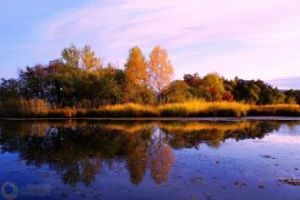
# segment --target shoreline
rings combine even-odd
[[[247,116],[245,117],[57,117],[59,118],[43,117],[38,118],[32,117],[21,118],[15,117],[0,117],[0,122],[1,120],[6,121],[41,121],[45,120],[56,121],[75,120],[92,121],[209,121],[222,122],[249,121],[261,120],[266,121],[300,121],[300,117],[278,116]]]

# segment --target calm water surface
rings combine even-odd
[[[154,122],[136,121],[18,121],[0,121],[0,178],[1,190],[0,199],[10,198],[25,199],[276,199],[280,200],[293,199],[300,199],[300,186],[282,181],[290,179],[297,181],[300,177],[300,122],[294,121],[261,121],[212,122],[188,121],[159,121]]]

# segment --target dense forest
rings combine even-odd
[[[68,107],[73,108],[81,108],[85,109],[96,108],[106,105],[133,103],[152,105],[183,102],[194,100],[200,100],[212,102],[225,101],[235,101],[253,105],[278,104],[300,104],[300,91],[294,90],[290,90],[282,91],[272,86],[261,80],[244,80],[237,77],[233,80],[229,80],[215,73],[211,73],[202,77],[197,74],[185,74],[182,80],[173,80],[173,76],[174,70],[165,48],[157,46],[153,49],[148,58],[143,55],[142,50],[138,47],[134,47],[129,50],[129,54],[123,69],[110,63],[104,64],[100,58],[96,56],[95,52],[87,45],[80,49],[73,45],[71,45],[61,51],[61,58],[51,61],[45,65],[40,64],[20,70],[18,78],[6,79],[2,79],[0,85],[0,111],[13,112],[18,106],[22,102],[33,100],[39,100],[47,103],[50,107],[55,109]]]

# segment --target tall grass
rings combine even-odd
[[[86,113],[88,116],[103,117],[155,117],[159,116],[159,113],[155,106],[136,104],[131,103],[127,103],[125,104],[121,104],[104,106],[97,109],[90,110]]]
[[[113,118],[130,117],[231,117],[254,116],[300,116],[300,106],[295,104],[262,105],[252,105],[235,102],[215,102],[195,101],[191,101],[180,103],[165,104],[156,106],[154,105],[145,105],[129,103],[125,104],[109,105],[100,107],[96,109],[88,109],[64,108],[60,109],[50,108],[49,104],[41,100],[22,100],[12,103],[0,104],[0,116],[5,117],[44,117],[57,118],[59,117],[64,118],[87,117],[109,117]]]
[[[5,101],[0,103],[0,116],[5,117],[43,117],[48,116],[50,109],[50,105],[46,102],[40,99],[33,99],[29,100],[21,99],[9,99]]]
[[[20,115],[31,116],[47,116],[50,110],[50,105],[44,101],[40,99],[35,99],[27,100],[21,99],[19,103]]]
[[[246,104],[235,102],[215,102],[195,101],[188,101],[190,102],[180,103],[168,104],[162,105],[158,107],[159,112],[162,116],[179,117],[218,117],[216,116],[225,117],[237,117],[246,116],[250,106]]]
[[[300,116],[300,105],[296,104],[279,104],[275,105],[259,105],[251,106],[250,110],[249,110],[248,114],[252,116]]]
[[[86,109],[79,109],[67,107],[66,108],[54,109],[50,110],[48,115],[49,117],[58,118],[70,118],[81,117],[87,116],[87,112]]]

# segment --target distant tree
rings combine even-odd
[[[85,45],[81,53],[81,57],[83,68],[89,71],[94,70],[98,70],[100,69],[102,64],[100,59],[96,57],[95,53],[91,48],[90,46],[86,45]]]
[[[1,79],[0,84],[0,101],[2,101],[8,98],[12,98],[16,99],[20,97],[20,84],[18,80],[14,79]]]
[[[14,79],[1,79],[0,84],[0,116],[8,115],[15,115],[19,114],[20,108],[20,101],[19,101],[21,96],[20,95],[20,84],[18,80]]]
[[[169,103],[182,102],[187,101],[187,100],[192,98],[192,96],[189,85],[185,83],[186,82],[179,80],[178,80],[171,82],[171,83],[167,88],[162,91],[162,97],[164,102]]]
[[[261,81],[247,80],[240,79],[236,77],[234,80],[228,81],[226,79],[225,84],[227,88],[229,87],[233,95],[235,100],[244,102],[254,104],[258,103],[260,99],[260,96],[262,88],[266,88],[267,87],[264,82],[263,84]]]
[[[61,54],[62,58],[64,61],[66,65],[73,67],[79,67],[80,55],[80,51],[75,45],[71,44],[70,47],[66,48],[64,48]]]
[[[297,92],[298,91],[294,90],[291,89],[284,92],[286,98],[285,101],[286,103],[293,104],[298,103],[297,100],[297,95],[298,97]]]
[[[35,65],[21,70],[17,79],[0,80],[0,113],[4,111],[7,113],[20,113],[22,105],[26,107],[29,102],[44,102],[44,105],[59,108],[68,106],[73,107],[95,108],[103,105],[130,102],[145,104],[182,102],[191,99],[204,99],[208,101],[237,101],[255,104],[300,103],[300,90],[295,90],[282,91],[261,80],[244,80],[237,77],[232,80],[227,80],[215,73],[211,73],[201,78],[198,74],[185,74],[183,80],[176,80],[171,82],[173,74],[173,69],[166,50],[158,46],[152,50],[148,63],[141,51],[137,46],[130,49],[127,61],[123,70],[111,64],[104,66],[91,48],[86,45],[81,51],[71,44],[68,48],[63,49],[60,59],[53,60],[45,65]],[[30,107],[36,107],[34,103]]]
[[[187,74],[185,74],[183,80],[184,78],[184,80],[188,85],[192,87],[197,88],[203,84],[203,80],[201,78],[198,73],[193,74],[195,75]]]
[[[148,86],[147,84],[149,79],[149,73],[147,70],[147,64],[141,50],[137,47],[133,47],[129,52],[129,56],[125,65],[125,71],[124,100],[126,102],[147,103],[152,103],[154,97],[152,92]]]
[[[28,67],[24,70],[21,70],[19,74],[20,78],[21,94],[28,99],[37,98],[41,99],[46,98],[46,93],[47,95],[46,88],[47,88],[46,77],[48,76],[48,72],[45,66],[41,65],[36,65],[33,67]]]
[[[222,97],[225,91],[223,80],[218,74],[214,73],[209,73],[211,74],[207,74],[203,79],[203,85],[204,87],[208,92],[211,98],[211,100],[218,101],[218,100],[222,100]]]
[[[227,101],[233,101],[234,99],[234,97],[231,92],[227,91],[225,91],[222,96],[222,100]]]
[[[168,57],[168,53],[167,53],[166,49],[159,47],[161,46],[156,46],[152,51],[150,55],[149,67],[150,77],[150,84],[154,91],[158,92],[156,93],[161,93],[162,90],[167,87],[170,83],[174,72],[173,67]]]
[[[191,87],[190,89],[191,95],[192,93],[193,98],[199,99],[203,99],[209,101],[211,100],[211,97],[207,90],[208,89],[206,89],[201,85],[198,87]]]
[[[146,87],[149,79],[149,74],[147,70],[147,64],[143,54],[139,47],[134,47],[130,50],[129,55],[129,56],[125,65],[125,71],[126,81],[133,83],[133,84],[141,86]]]

